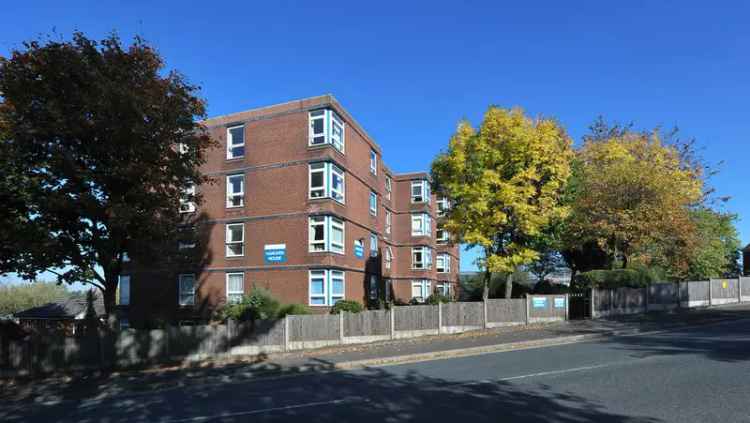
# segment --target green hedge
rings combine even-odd
[[[638,288],[645,287],[651,284],[659,283],[661,279],[657,271],[651,269],[630,268],[626,269],[602,270],[594,270],[578,274],[574,282],[573,289],[588,289],[592,287],[603,288],[616,288],[623,287]]]
[[[365,309],[362,304],[356,301],[350,300],[341,300],[336,302],[334,306],[331,309],[331,314],[339,314],[342,312],[357,313],[361,312]]]

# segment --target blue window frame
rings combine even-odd
[[[332,306],[337,302],[345,298],[345,279],[344,272],[339,270],[323,269],[309,270],[309,304],[312,306]]]

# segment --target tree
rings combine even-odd
[[[119,275],[125,254],[146,260],[166,254],[165,246],[179,236],[180,224],[186,222],[179,212],[180,201],[201,202],[200,196],[191,194],[189,188],[209,181],[197,170],[205,159],[205,150],[214,145],[197,120],[205,116],[205,102],[196,96],[199,87],[190,84],[176,71],[165,73],[163,59],[139,37],[128,48],[114,34],[97,43],[76,32],[70,41],[30,41],[0,60],[0,150],[3,154],[0,174],[13,176],[10,185],[5,177],[0,180],[4,202],[9,196],[21,198],[0,216],[4,225],[2,244],[11,240],[14,248],[0,250],[0,272],[17,272],[26,280],[46,271],[54,273],[60,282],[90,284],[101,290],[107,312],[113,312]]]
[[[461,242],[483,248],[484,256],[479,262],[485,273],[483,298],[487,298],[490,277],[493,272],[502,272],[511,275],[520,266],[538,259],[538,252],[533,249],[534,241],[551,221],[565,215],[567,209],[560,204],[562,192],[570,173],[571,141],[564,131],[555,121],[543,118],[531,119],[519,109],[508,110],[493,106],[488,109],[478,131],[465,121],[461,122],[451,139],[447,151],[439,155],[432,164],[432,172],[435,189],[448,197],[452,205],[445,218],[444,227]],[[512,291],[512,276],[508,276],[504,297],[510,298]]]
[[[701,203],[704,198],[701,168],[688,159],[678,147],[663,142],[660,132],[635,132],[628,130],[616,130],[612,136],[594,136],[585,140],[577,158],[579,168],[574,195],[571,204],[572,213],[566,224],[566,238],[579,243],[594,242],[609,255],[611,263],[620,263],[624,269],[634,258],[647,264],[657,258],[655,254],[667,252],[667,245],[676,253],[663,255],[673,268],[686,268],[685,255],[678,252],[688,247],[694,227],[690,214],[690,209]]]
[[[697,227],[694,243],[695,247],[688,258],[688,268],[687,273],[683,279],[698,280],[721,277],[736,277],[741,274],[738,257],[741,244],[735,227],[736,215],[717,212],[707,208],[703,207],[691,211],[691,218]]]
[[[64,286],[49,282],[37,281],[37,282],[22,284],[0,284],[0,317],[18,312],[26,309],[43,305],[53,301],[65,299],[71,297],[72,293]]]

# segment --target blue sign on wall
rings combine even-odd
[[[532,297],[532,304],[534,308],[546,308],[547,306],[547,298],[545,297]]]
[[[354,245],[354,253],[355,257],[362,258],[364,257],[364,251],[363,242],[359,240],[355,240]]]
[[[266,264],[272,264],[283,263],[287,261],[286,252],[286,244],[270,244],[264,246],[264,258]]]
[[[565,297],[555,297],[554,300],[554,307],[557,308],[565,308]]]

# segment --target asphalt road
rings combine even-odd
[[[750,319],[658,334],[623,337],[602,341],[433,361],[348,372],[309,374],[237,383],[232,382],[176,388],[97,399],[102,390],[91,385],[91,397],[85,400],[47,399],[46,403],[0,404],[0,421],[11,422],[202,422],[206,421],[393,422],[423,421],[464,423],[484,421],[503,422],[750,422]]]

